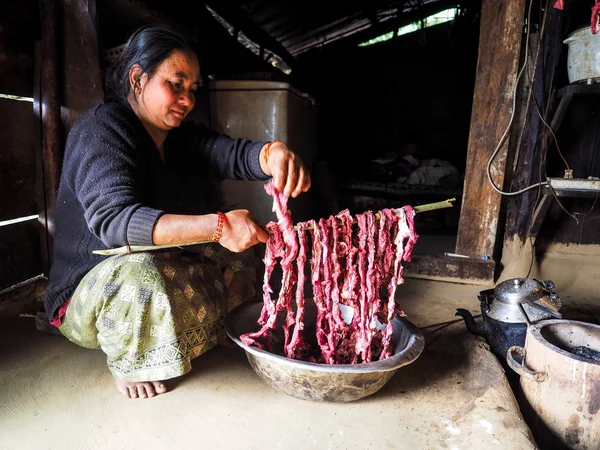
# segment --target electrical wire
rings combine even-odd
[[[528,44],[531,25],[531,15],[533,0],[531,0],[528,8],[527,25],[525,43],[526,41],[525,49],[524,62],[518,74],[513,92],[512,113],[508,124],[502,136],[490,158],[487,165],[487,177],[489,182],[494,190],[502,195],[509,196],[518,195],[535,188],[548,185],[548,182],[540,182],[520,190],[513,192],[505,192],[496,186],[491,175],[491,168],[493,161],[496,157],[506,138],[514,120],[516,110],[517,92],[520,80],[524,72],[528,62],[529,46]]]
[[[537,112],[540,119],[550,132],[552,135],[554,139],[557,150],[566,167],[569,171],[571,170],[569,165],[565,158],[564,157],[559,147],[557,138],[554,131],[553,130],[550,125],[546,122],[542,116],[539,106],[536,99],[535,100],[535,96],[533,96]]]
[[[572,172],[559,147],[558,141],[553,129],[544,119],[536,97],[532,96],[537,113],[543,124],[545,125],[552,135],[558,152],[564,163],[567,169],[565,173],[565,178],[567,178],[567,171]],[[553,188],[549,182],[548,184],[554,199],[559,205],[564,212],[575,220],[578,225],[579,222],[575,215],[569,212],[564,206]],[[547,0],[543,15],[541,19],[542,26],[540,34],[540,40],[539,45],[541,46],[543,41],[546,23],[546,17],[549,5],[549,1]],[[545,170],[545,162],[546,154],[540,156],[540,175],[541,173],[541,167],[543,166],[546,179],[548,179],[548,176]],[[533,84],[533,75],[530,75],[531,82]],[[546,108],[546,111],[549,106],[549,101]],[[529,45],[529,41],[527,41],[527,45]]]

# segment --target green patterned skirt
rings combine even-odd
[[[181,250],[141,253],[111,257],[94,267],[81,281],[72,297],[59,330],[71,341],[83,347],[101,349],[107,354],[108,366],[114,377],[131,381],[158,381],[181,376],[191,370],[191,360],[212,348],[225,338],[223,322],[226,312],[255,295],[255,266],[254,253],[250,251],[239,254],[232,254],[219,245],[202,246],[199,253]]]

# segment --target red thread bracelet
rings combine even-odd
[[[272,145],[273,144],[277,142],[283,142],[279,140],[275,140],[268,143],[265,149],[264,155],[265,163],[268,164],[268,161],[270,148]]]
[[[222,236],[223,226],[227,219],[225,214],[221,212],[217,212],[218,218],[218,222],[212,238],[213,242],[219,242]]]

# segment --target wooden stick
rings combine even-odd
[[[205,241],[199,241],[190,243],[178,244],[153,245],[149,246],[125,246],[112,249],[100,250],[96,250],[92,252],[94,254],[107,256],[116,255],[122,255],[140,252],[151,251],[188,246],[205,244],[213,242],[212,240],[207,240]],[[416,213],[418,213],[451,207],[454,205],[451,203],[457,200],[453,198],[444,201],[430,204],[415,206],[414,208]],[[376,214],[376,219],[379,220],[379,214]],[[310,229],[312,227],[306,227],[306,229]]]
[[[122,255],[140,252],[151,251],[195,245],[199,245],[203,244],[212,243],[212,240],[207,240],[203,241],[198,241],[189,243],[177,244],[152,245],[148,246],[132,245],[134,246],[125,246],[117,248],[102,250],[95,250],[91,252],[94,254],[107,256],[116,255]]]

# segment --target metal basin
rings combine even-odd
[[[392,341],[395,353],[385,360],[364,364],[342,364],[334,365],[305,362],[291,359],[253,347],[246,346],[239,340],[239,336],[248,332],[253,332],[259,329],[257,322],[262,306],[262,302],[241,305],[233,310],[228,316],[225,324],[227,333],[234,342],[245,350],[248,360],[255,371],[266,383],[276,390],[301,399],[332,402],[348,402],[355,401],[373,394],[383,387],[392,377],[400,367],[410,364],[418,358],[424,347],[424,338],[419,329],[406,319],[398,317],[393,320],[394,330]],[[314,328],[316,316],[316,307],[312,301],[306,301],[305,332],[308,336]],[[280,325],[274,332],[283,334]],[[282,324],[282,314],[277,323]]]

